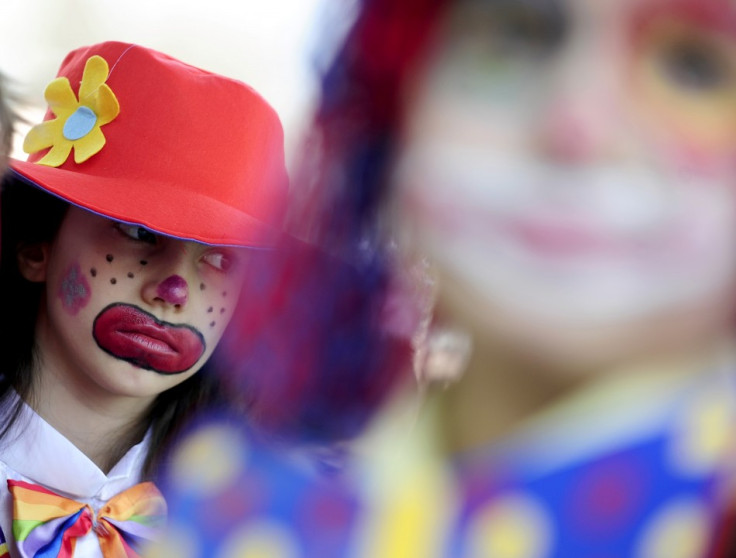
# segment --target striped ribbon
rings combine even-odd
[[[166,502],[154,483],[148,482],[138,484],[120,493],[107,502],[96,515],[89,505],[59,495],[38,485],[22,481],[8,480],[8,488],[13,497],[13,532],[22,558],[70,558],[74,556],[76,540],[91,530],[97,535],[103,556],[107,558],[136,558],[141,545],[155,538],[156,534],[163,525],[166,517]]]

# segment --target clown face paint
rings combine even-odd
[[[219,342],[237,301],[244,263],[245,250],[210,246],[159,236],[141,227],[114,222],[73,206],[68,212],[50,249],[46,268],[47,304],[42,306],[37,328],[37,337],[42,362],[53,362],[58,374],[100,389],[109,396],[152,397],[176,385],[199,370]],[[212,307],[225,308],[216,318],[208,309]],[[225,298],[223,292],[233,293]]]
[[[95,320],[93,327],[93,335],[100,348],[114,357],[130,362],[142,368],[165,374],[173,374],[183,372],[192,367],[205,351],[205,343],[203,335],[196,329],[190,326],[163,322],[151,314],[135,306],[124,304],[113,304],[102,310]]]
[[[160,298],[174,304],[185,304],[188,299],[188,285],[185,279],[177,275],[174,275],[164,280],[157,288],[157,293]]]
[[[462,278],[471,290],[545,320],[585,325],[636,318],[697,298],[724,286],[733,276],[736,263],[736,200],[731,186],[684,173],[668,174],[644,167],[595,165],[582,167],[568,167],[511,155],[491,154],[450,144],[424,145],[414,153],[405,155],[403,171],[397,176],[402,182],[401,214],[411,214],[415,238],[436,263]]]
[[[707,18],[684,18],[686,2],[653,0],[481,1],[455,1],[444,29],[420,79],[410,86],[404,148],[394,176],[397,187],[397,223],[410,242],[432,257],[457,298],[472,298],[479,314],[501,309],[555,326],[581,327],[625,323],[696,303],[728,287],[736,274],[736,35],[728,35],[707,25]],[[736,4],[704,0],[711,10],[720,8],[720,24],[736,21]]]
[[[65,309],[73,315],[86,305],[90,297],[90,289],[89,284],[86,278],[82,273],[79,265],[76,263],[70,267],[61,284],[58,295]]]

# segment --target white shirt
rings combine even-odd
[[[26,481],[40,485],[60,495],[90,505],[95,513],[112,497],[142,481],[142,469],[150,442],[150,429],[142,442],[132,447],[107,475],[73,444],[24,403],[21,415],[0,445],[0,527],[5,535],[11,557],[20,556],[12,532],[12,496],[7,488],[7,479]],[[102,554],[96,534],[91,530],[85,535],[77,539],[74,558],[101,558]]]

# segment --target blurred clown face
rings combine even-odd
[[[446,300],[485,332],[512,330],[557,340],[568,332],[648,329],[654,322],[686,316],[693,326],[723,324],[732,310],[736,264],[736,2],[713,0],[460,0],[450,4],[438,38],[417,77],[409,86],[403,150],[395,171],[397,220],[406,241],[428,255],[437,266]]]

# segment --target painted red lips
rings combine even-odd
[[[93,326],[93,335],[100,348],[112,356],[129,362],[142,368],[165,374],[174,374],[186,371],[197,362],[205,350],[205,342],[201,333],[194,328],[186,325],[176,324],[161,321],[151,314],[135,306],[118,303],[106,306],[95,319]]]

